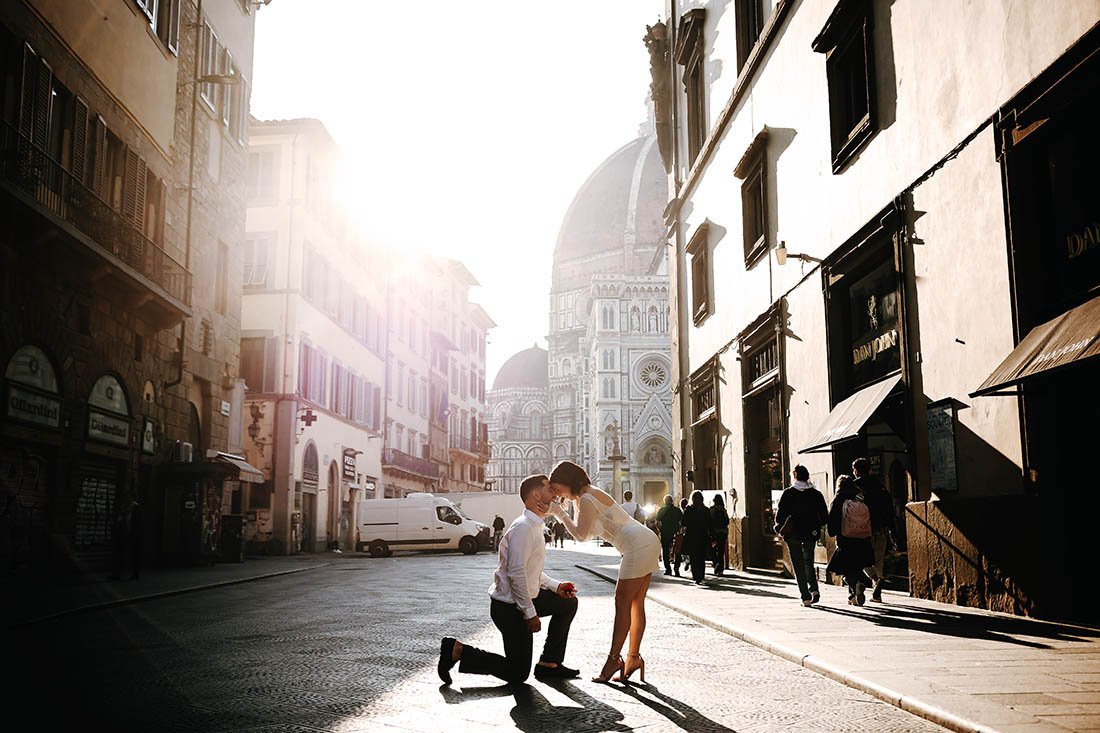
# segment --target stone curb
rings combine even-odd
[[[996,733],[995,729],[958,716],[912,696],[907,696],[882,685],[858,676],[827,661],[818,659],[795,649],[772,641],[753,633],[700,614],[678,603],[651,593],[649,597],[664,606],[692,620],[743,641],[835,681],[862,692],[931,722],[958,733]],[[616,582],[617,578],[597,569],[576,563],[577,568],[612,583]]]

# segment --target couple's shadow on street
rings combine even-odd
[[[516,703],[510,713],[517,729],[531,733],[565,732],[579,730],[630,731],[635,729],[623,723],[624,716],[621,711],[603,701],[593,697],[579,687],[566,680],[559,680],[544,683],[577,703],[580,707],[554,705],[536,688],[528,684],[469,687],[457,690],[447,686],[439,687],[444,699],[449,704],[513,695]],[[631,683],[606,686],[630,697],[662,715],[686,731],[708,731],[735,733],[732,729],[706,718],[695,709],[676,699],[663,694],[651,683]]]

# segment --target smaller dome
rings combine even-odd
[[[500,368],[494,380],[492,390],[515,388],[548,388],[548,352],[536,344],[529,348],[519,352],[508,359]]]

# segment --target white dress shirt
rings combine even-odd
[[[495,572],[488,594],[496,600],[517,605],[526,620],[536,616],[533,599],[543,587],[554,592],[561,583],[543,572],[545,556],[544,523],[542,519],[526,508],[506,531],[500,543],[498,568]]]

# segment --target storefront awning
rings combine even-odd
[[[1031,330],[1026,336],[970,397],[990,395],[1010,386],[1016,385],[1029,378],[1086,359],[1100,355],[1100,296],[1095,298]]]
[[[822,425],[818,428],[808,446],[798,451],[798,453],[823,452],[830,449],[831,445],[856,437],[871,416],[900,381],[902,376],[898,374],[885,380],[876,383],[862,389],[835,406]]]
[[[222,463],[235,470],[240,481],[252,483],[264,483],[264,476],[262,472],[250,464],[242,457],[218,451],[207,451],[207,458],[212,461]]]

